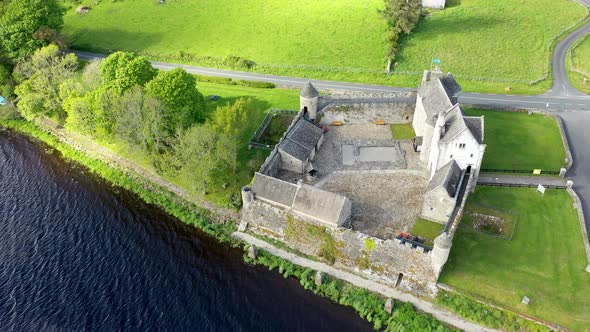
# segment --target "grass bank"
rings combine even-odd
[[[581,38],[573,44],[568,52],[568,56],[566,58],[566,66],[570,82],[579,90],[590,95],[590,33]]]
[[[588,10],[580,4],[569,0],[448,0],[446,10],[430,12],[411,35],[402,42],[394,75],[384,75],[386,48],[385,36],[386,26],[376,11],[383,5],[382,0],[354,1],[305,0],[300,2],[254,0],[246,2],[233,0],[205,1],[196,0],[168,1],[162,6],[156,1],[129,0],[112,2],[85,0],[81,3],[93,8],[85,15],[75,14],[75,4],[66,12],[64,32],[72,42],[74,48],[107,53],[116,50],[136,51],[155,59],[214,67],[235,68],[282,75],[414,87],[419,83],[422,70],[429,67],[433,57],[442,59],[444,71],[454,72],[466,91],[503,92],[508,85],[513,93],[540,93],[550,88],[550,70],[549,59],[555,37],[584,18]],[[235,56],[257,63],[251,68],[249,62],[230,57]],[[540,83],[529,85],[540,79]]]
[[[590,324],[590,274],[584,270],[587,264],[579,221],[572,199],[565,190],[547,190],[543,197],[535,189],[523,188],[502,188],[481,186],[469,197],[468,204],[478,204],[519,212],[518,222],[511,240],[501,238],[459,228],[453,242],[453,250],[440,278],[441,282],[447,284],[472,297],[482,299],[519,312],[561,325],[576,331],[587,331]],[[528,306],[520,303],[525,295],[532,300]]]
[[[540,114],[529,115],[525,112],[510,112],[488,111],[473,109],[465,109],[466,115],[478,116],[483,114],[485,118],[485,133],[484,142],[487,146],[482,164],[482,169],[499,169],[522,170],[538,169],[549,170],[558,170],[565,165],[564,160],[566,156],[565,149],[562,142],[559,126],[554,118]]]

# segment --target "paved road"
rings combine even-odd
[[[567,53],[572,44],[579,38],[588,33],[590,33],[590,21],[573,32],[566,36],[556,45],[552,58],[552,77],[553,75],[552,88],[544,95],[551,96],[563,96],[567,97],[572,96],[586,96],[586,95],[578,91],[569,81],[566,69],[566,59]],[[590,0],[576,0],[579,2],[589,7],[590,7]]]
[[[300,87],[310,80],[318,89],[329,89],[362,92],[390,93],[395,92],[411,92],[417,90],[413,88],[396,87],[355,83],[308,79],[238,71],[217,69],[194,66],[153,61],[152,65],[157,69],[168,70],[179,67],[184,68],[188,73],[248,80],[272,82],[282,87]],[[459,102],[470,105],[482,105],[488,107],[500,107],[532,108],[553,111],[580,110],[590,110],[590,96],[583,95],[577,96],[571,96],[551,94],[531,96],[503,95],[472,93],[460,93]],[[86,52],[75,51],[74,53],[81,59],[88,60],[105,57],[105,55]]]

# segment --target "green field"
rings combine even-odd
[[[516,188],[478,187],[475,193],[469,197],[469,203],[478,203],[519,212],[519,218],[512,241],[459,228],[454,240],[450,258],[443,271],[440,281],[477,298],[482,298],[517,311],[565,326],[576,331],[590,331],[590,274],[584,270],[588,263],[585,254],[578,215],[572,207],[573,200],[565,190],[548,190],[543,197],[535,189]],[[528,306],[521,304],[522,296],[527,296],[532,300]]]
[[[82,0],[93,8],[85,15],[75,14],[75,5],[66,13],[64,32],[75,48],[103,52],[122,50],[141,52],[155,58],[180,61],[178,51],[219,58],[231,55],[238,56],[257,62],[256,71],[276,74],[414,87],[418,84],[423,69],[429,68],[432,56],[443,60],[443,70],[453,72],[467,91],[486,91],[503,92],[509,85],[514,93],[542,92],[550,87],[550,79],[530,87],[527,82],[540,78],[547,72],[551,41],[559,33],[585,17],[587,10],[581,5],[569,0],[449,0],[447,9],[430,13],[419,25],[413,34],[402,43],[395,75],[390,76],[383,74],[387,46],[384,40],[385,24],[376,11],[382,6],[382,0],[354,1],[305,0],[296,2],[252,0],[247,2],[228,0],[209,1],[199,0],[170,0],[163,6],[156,1],[130,0],[113,2],[103,1],[94,7],[95,0]]]
[[[586,35],[573,44],[567,59],[566,60],[569,78],[572,83],[577,89],[586,93],[590,94],[590,35]]]
[[[466,115],[485,115],[484,142],[487,146],[482,165],[483,169],[501,169],[524,170],[534,169],[553,170],[558,170],[564,165],[565,151],[562,141],[558,124],[553,118],[538,114],[529,115],[524,113],[489,111],[470,109],[465,109]]]

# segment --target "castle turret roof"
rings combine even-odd
[[[310,98],[318,97],[319,93],[316,89],[311,83],[312,82],[307,82],[304,87],[300,90],[300,95],[301,97]]]

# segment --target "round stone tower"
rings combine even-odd
[[[312,82],[307,82],[304,87],[300,91],[300,110],[304,110],[310,120],[315,121],[317,115],[318,109],[319,97],[319,93],[311,83]]]
[[[249,206],[253,201],[253,195],[252,191],[250,187],[244,186],[241,191],[242,197],[243,206],[244,208],[248,208]]]
[[[452,239],[447,233],[443,233],[434,239],[434,244],[433,249],[431,253],[431,265],[437,277],[439,276],[443,266],[447,262],[452,245]]]

